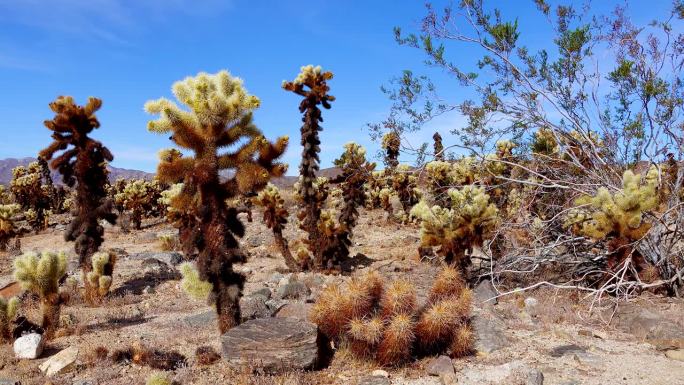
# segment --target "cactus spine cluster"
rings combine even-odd
[[[66,296],[59,293],[59,281],[66,274],[67,262],[66,256],[63,252],[57,253],[45,251],[39,255],[34,253],[28,253],[21,256],[16,259],[14,265],[14,277],[21,284],[22,288],[40,297],[41,305],[42,321],[41,325],[44,329],[45,333],[48,338],[52,336],[55,330],[59,327],[60,309],[61,305],[66,301]]]
[[[19,300],[17,297],[13,297],[8,300],[0,296],[0,342],[7,341],[11,340],[11,324],[15,317],[19,306]]]
[[[86,106],[77,106],[71,96],[61,96],[49,105],[55,115],[54,119],[43,122],[52,132],[53,143],[39,153],[46,160],[51,160],[50,167],[62,174],[64,183],[71,188],[76,188],[75,206],[72,210],[73,219],[65,231],[65,241],[75,241],[75,250],[79,258],[79,264],[85,276],[92,270],[91,256],[97,252],[103,242],[104,229],[100,223],[102,219],[114,225],[117,217],[112,211],[113,203],[107,194],[108,176],[106,164],[114,159],[111,152],[99,142],[88,136],[101,125],[94,113],[102,106],[102,100],[90,97]],[[90,297],[90,291],[97,290],[85,282],[86,294]],[[63,151],[57,157],[52,159],[59,151]]]
[[[464,275],[470,263],[470,256],[474,246],[481,246],[485,238],[489,236],[496,223],[498,210],[494,204],[489,202],[489,195],[485,193],[484,189],[476,186],[469,185],[459,189],[448,189],[450,207],[446,208],[437,205],[430,207],[424,199],[411,210],[411,215],[421,220],[421,242],[423,247],[439,246],[438,253],[444,256],[445,260],[448,264],[456,264]]]
[[[243,275],[233,270],[233,263],[244,260],[236,237],[243,237],[245,229],[237,216],[237,211],[226,204],[227,200],[249,192],[261,190],[271,178],[281,176],[287,167],[274,161],[285,152],[288,141],[287,137],[282,137],[274,144],[268,142],[254,124],[252,118],[253,111],[259,107],[259,98],[246,92],[241,79],[233,77],[226,70],[213,75],[203,73],[175,83],[172,90],[179,102],[186,106],[190,111],[182,109],[174,102],[165,98],[147,102],[145,108],[148,113],[162,115],[159,119],[148,122],[148,129],[152,132],[171,135],[170,139],[180,147],[194,152],[194,156],[183,156],[178,152],[169,151],[162,154],[157,177],[166,184],[184,182],[181,191],[171,199],[172,206],[191,216],[192,225],[185,240],[187,244],[192,244],[199,252],[197,264],[201,280],[211,283],[219,320],[219,328],[223,333],[240,322],[239,300],[244,282]],[[223,181],[218,174],[223,170],[234,171],[233,176]],[[220,149],[237,146],[233,152],[219,153]]]
[[[344,286],[334,285],[327,287],[316,302],[311,313],[312,320],[327,337],[347,345],[353,354],[359,357],[373,359],[382,365],[395,366],[409,361],[414,353],[418,355],[442,353],[447,353],[459,358],[472,350],[473,336],[468,323],[471,305],[471,294],[457,270],[448,267],[439,273],[430,292],[428,302],[424,308],[418,308],[414,285],[404,280],[396,280],[388,284],[376,273],[369,273],[363,277],[353,279]]]
[[[650,223],[643,219],[645,213],[656,208],[659,203],[657,190],[658,184],[658,169],[652,165],[643,181],[640,175],[628,170],[623,173],[622,189],[612,194],[607,188],[599,188],[595,196],[583,196],[574,201],[578,207],[569,211],[565,224],[576,233],[598,240],[608,240],[609,257],[606,263],[611,270],[620,265],[627,258],[634,253],[637,269],[641,270],[644,266],[644,262],[631,244],[645,236],[651,227]]]
[[[258,195],[255,203],[263,208],[263,219],[267,227],[271,229],[274,235],[275,242],[283,257],[288,268],[293,271],[297,271],[302,268],[297,262],[291,253],[287,239],[283,235],[283,229],[287,223],[287,219],[289,214],[284,205],[284,200],[281,196],[277,187],[269,183]]]

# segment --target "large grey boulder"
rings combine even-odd
[[[252,367],[256,370],[267,373],[313,369],[323,357],[319,351],[319,341],[317,325],[292,318],[264,318],[248,321],[231,329],[222,336],[222,356],[231,366],[239,368]]]

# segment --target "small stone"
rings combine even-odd
[[[241,315],[243,321],[260,318],[271,317],[272,312],[266,304],[267,298],[263,296],[259,295],[250,295],[252,296],[241,297],[239,302],[240,304]]]
[[[277,272],[273,274],[272,274],[268,282],[272,284],[279,284],[279,283],[283,277],[283,274]]]
[[[574,344],[568,345],[563,345],[553,348],[549,354],[553,357],[561,357],[566,355],[587,354],[586,349]]]
[[[183,255],[178,252],[142,252],[138,253],[129,254],[128,258],[134,260],[140,260],[144,261],[151,258],[156,259],[165,263],[168,265],[173,266],[180,264],[183,260]]]
[[[503,331],[502,321],[495,316],[485,317],[482,315],[477,315],[472,318],[472,325],[475,332],[475,349],[480,353],[488,354],[510,345],[510,340]]]
[[[154,288],[154,287],[148,285],[144,288],[142,293],[146,295],[154,294],[157,291]]]
[[[525,311],[529,314],[533,316],[536,315],[538,308],[539,302],[536,298],[532,297],[527,297],[524,301]]]
[[[485,306],[490,305],[495,305],[499,302],[495,297],[498,295],[490,280],[480,282],[473,291],[475,303],[479,303]]]
[[[0,378],[0,385],[21,385],[21,382],[17,380],[6,378]]]
[[[670,358],[671,359],[680,361],[684,361],[684,349],[678,349],[676,350],[669,350],[665,352],[666,357]]]
[[[96,385],[98,384],[96,380],[90,379],[83,379],[81,380],[75,381],[74,380],[73,385]]]
[[[288,303],[283,306],[275,313],[275,317],[282,318],[294,318],[307,321],[309,319],[308,315],[313,305],[309,303],[303,303],[297,302],[295,303]]]
[[[250,296],[260,295],[261,296],[265,297],[266,299],[270,299],[272,295],[271,291],[269,288],[265,287],[263,287],[251,293]]]
[[[372,372],[371,375],[375,377],[382,377],[389,378],[389,373],[386,371],[381,369],[377,369]]]
[[[39,334],[35,333],[30,333],[32,334],[25,335],[15,340],[13,347],[16,358],[23,359],[34,359],[38,358],[41,354],[43,350],[43,336]]]
[[[429,375],[437,376],[441,376],[441,375],[450,373],[454,373],[454,368],[452,360],[448,357],[444,355],[441,355],[430,362],[427,367],[426,370]]]
[[[188,316],[183,319],[183,323],[190,327],[206,327],[211,324],[215,324],[218,319],[216,312],[217,311],[211,310],[205,312]]]
[[[538,370],[534,369],[532,369],[528,374],[526,380],[525,385],[543,385],[544,381],[544,377],[543,373]]]
[[[360,378],[357,384],[360,385],[389,385],[392,383],[391,382],[388,378],[380,376],[365,376],[361,378]],[[346,381],[342,382],[345,383],[349,383]]]
[[[279,287],[276,293],[276,298],[281,299],[295,299],[306,298],[310,294],[310,290],[304,283],[297,281],[292,281],[288,283]]]
[[[51,357],[42,363],[38,368],[47,376],[52,376],[56,374],[60,374],[70,370],[77,358],[79,352],[77,348],[72,346],[61,351]]]

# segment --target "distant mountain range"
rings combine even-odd
[[[26,166],[30,163],[37,160],[34,158],[29,157],[20,159],[12,158],[0,159],[0,184],[9,185],[12,178],[12,169],[18,166]],[[109,166],[110,176],[110,180],[114,181],[119,178],[130,179],[152,179],[155,174],[137,170],[125,169]],[[289,187],[294,185],[298,178],[297,176],[286,176],[277,178],[271,182],[280,188]],[[319,175],[331,178],[337,176],[341,170],[334,167],[320,170]],[[59,173],[52,171],[52,176],[54,183],[61,183],[61,177]]]
[[[18,166],[26,166],[30,163],[36,161],[36,158],[27,157],[19,159],[14,158],[0,159],[0,184],[9,185],[12,178],[12,169]],[[110,172],[110,180],[114,181],[119,178],[132,179],[152,179],[154,174],[142,171],[125,169],[109,166],[108,168]],[[61,175],[54,171],[51,172],[54,183],[61,183]]]

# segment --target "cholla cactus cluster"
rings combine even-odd
[[[256,197],[255,203],[263,208],[263,219],[265,223],[273,232],[276,244],[282,255],[288,268],[294,271],[298,271],[302,268],[297,262],[291,253],[287,239],[283,235],[283,229],[287,223],[287,219],[289,214],[284,205],[284,200],[281,196],[277,187],[269,183]]]
[[[16,217],[20,210],[20,206],[17,204],[0,204],[0,251],[5,251],[10,240],[19,234],[19,230],[16,224]]]
[[[404,164],[397,166],[392,175],[391,187],[400,201],[404,211],[407,215],[409,213],[411,208],[420,200],[422,194],[421,193],[417,186],[417,178],[409,166]]]
[[[84,278],[93,289],[90,294],[96,297],[90,300],[97,300],[107,295],[111,287],[113,280],[113,272],[116,261],[116,253],[109,251],[111,252],[99,252],[93,255],[92,260],[92,270],[87,273]]]
[[[28,167],[18,166],[12,170],[13,177],[10,184],[10,190],[14,197],[14,201],[19,204],[26,214],[27,221],[32,228],[37,231],[45,229],[47,226],[52,200],[50,194],[53,185],[43,184],[43,174],[39,162],[31,162]]]
[[[39,255],[35,253],[28,253],[21,256],[16,259],[14,265],[14,277],[21,284],[22,288],[40,297],[41,305],[42,321],[41,325],[45,330],[46,335],[50,338],[59,325],[60,311],[61,306],[66,300],[66,296],[59,293],[59,284],[60,280],[66,273],[67,263],[66,256],[63,252],[55,253],[46,251]]]
[[[489,195],[485,193],[483,188],[470,185],[459,189],[448,189],[450,207],[446,208],[437,205],[430,207],[426,201],[422,201],[411,209],[411,215],[421,220],[421,242],[423,247],[440,246],[438,253],[444,256],[445,260],[448,264],[455,264],[461,268],[461,272],[465,273],[467,267],[470,263],[470,257],[474,246],[481,246],[495,226],[497,219],[498,210],[494,204],[489,202]]]
[[[326,336],[347,346],[356,356],[375,360],[382,365],[395,366],[409,361],[414,355],[448,353],[456,358],[465,355],[472,350],[473,334],[468,323],[471,305],[471,294],[456,269],[447,267],[438,275],[430,292],[427,304],[423,308],[418,307],[415,290],[412,284],[404,280],[396,280],[388,284],[376,273],[369,273],[363,277],[353,279],[344,286],[334,285],[326,288],[312,309],[311,318]]]
[[[197,266],[201,280],[210,282],[222,333],[241,322],[239,300],[244,282],[243,275],[233,270],[233,264],[244,259],[237,238],[243,236],[245,230],[237,215],[237,211],[225,202],[247,193],[261,191],[270,179],[284,174],[287,166],[276,161],[284,152],[288,143],[288,137],[280,137],[276,143],[268,142],[253,123],[253,112],[259,107],[260,101],[256,96],[248,94],[239,78],[233,77],[226,70],[213,75],[202,73],[174,84],[173,92],[177,100],[190,110],[184,110],[172,101],[164,98],[147,102],[144,109],[151,114],[159,114],[161,118],[148,122],[148,129],[154,133],[171,134],[170,139],[178,146],[193,152],[193,156],[185,156],[176,150],[161,152],[157,175],[161,182],[172,184],[182,182],[183,186],[176,195],[170,197],[171,207],[187,221],[180,226],[180,237],[185,249],[191,247],[198,249]],[[230,171],[233,175],[224,181],[218,173],[224,170]],[[233,152],[219,153],[222,148],[234,148]]]
[[[479,174],[475,160],[471,157],[465,157],[461,159],[453,162],[437,161],[433,161],[426,164],[425,169],[428,179],[429,188],[433,196],[434,202],[441,206],[445,207],[449,205],[449,198],[447,191],[451,188],[461,186],[470,185],[474,183],[478,180]]]
[[[557,156],[560,152],[560,147],[553,132],[550,129],[542,127],[540,128],[534,133],[531,145],[531,149],[533,154],[539,156],[552,157]]]
[[[598,240],[609,239],[610,256],[607,262],[610,269],[614,268],[620,264],[631,254],[636,251],[629,244],[644,237],[651,227],[650,223],[644,220],[644,214],[658,206],[658,169],[652,166],[643,181],[640,175],[628,170],[623,173],[622,190],[612,193],[605,188],[599,188],[595,196],[584,196],[577,199],[575,203],[578,207],[569,211],[564,225],[571,228],[576,233]]]
[[[133,180],[125,184],[122,190],[114,196],[115,204],[125,210],[130,211],[131,220],[136,230],[140,230],[141,226],[142,218],[152,212],[156,206],[159,193],[156,193],[156,189],[153,183],[145,180],[140,179],[138,180]]]
[[[17,297],[13,297],[8,300],[0,296],[0,342],[6,341],[10,341],[11,337],[11,325],[17,313],[19,306],[20,301]]]
[[[396,131],[390,131],[382,137],[382,141],[381,145],[385,153],[384,161],[386,168],[390,172],[397,167],[399,163],[398,159],[400,151],[401,143],[401,139],[399,135]]]

